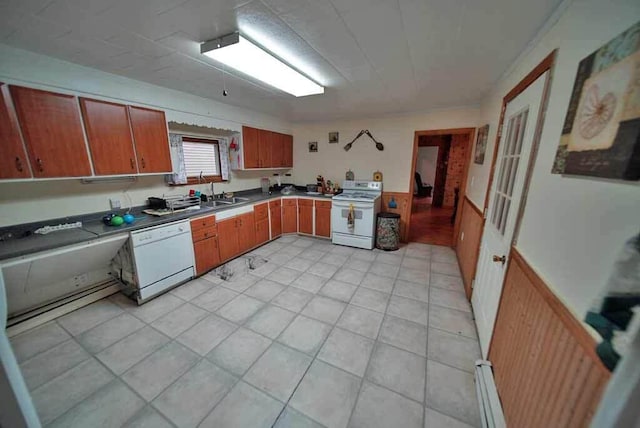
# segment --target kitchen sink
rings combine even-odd
[[[233,197],[231,198],[226,198],[222,201],[224,201],[231,204],[236,204],[243,203],[249,201],[249,199],[248,198],[238,197]]]
[[[207,206],[215,208],[218,207],[223,207],[228,206],[234,204],[230,201],[222,200],[210,200],[205,203],[206,207]]]

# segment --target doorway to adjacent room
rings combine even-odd
[[[454,246],[458,225],[458,205],[463,197],[475,128],[458,129],[423,131],[416,131],[415,135],[411,189],[412,199],[409,226],[409,241],[438,245]]]

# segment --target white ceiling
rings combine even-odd
[[[559,4],[560,0],[166,0],[0,0],[0,43],[34,51],[90,67],[298,121],[305,121],[360,117],[476,104],[530,41]],[[235,31],[242,32],[326,87],[324,95],[296,98],[243,76],[223,71],[221,64],[199,54],[199,43]],[[223,79],[229,93],[229,97],[222,97]]]

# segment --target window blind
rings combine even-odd
[[[217,144],[183,141],[184,160],[186,169],[187,177],[198,177],[202,174],[204,176],[211,176],[220,175],[219,151]]]

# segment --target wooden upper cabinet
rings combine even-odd
[[[258,131],[259,168],[267,168],[272,167],[272,156],[271,149],[272,151],[274,133],[270,131],[264,130],[258,130]]]
[[[0,179],[15,178],[30,178],[31,174],[27,157],[19,131],[19,127],[15,112],[11,103],[11,99],[7,85],[0,83]]]
[[[282,142],[283,150],[283,161],[281,166],[291,168],[293,167],[293,136],[291,135],[283,134]]]
[[[246,169],[261,168],[289,168],[293,166],[293,136],[275,132],[243,126],[242,130],[243,150],[244,163],[242,167]]]
[[[244,160],[244,168],[259,168],[259,141],[258,137],[259,129],[243,126],[242,129],[242,141]]]
[[[138,172],[127,106],[113,103],[83,98],[79,98],[95,173],[97,175],[135,174]]]
[[[272,139],[271,154],[271,162],[273,167],[283,167],[285,163],[284,154],[284,139],[285,135],[278,133],[272,133],[273,135]]]
[[[172,167],[169,148],[167,125],[164,112],[140,107],[129,106],[129,112],[138,164],[138,169],[140,173],[153,173],[172,172]]]
[[[16,86],[10,86],[10,90],[31,163],[34,177],[38,178],[55,177],[68,177],[91,176],[91,170],[77,100],[74,96]]]

